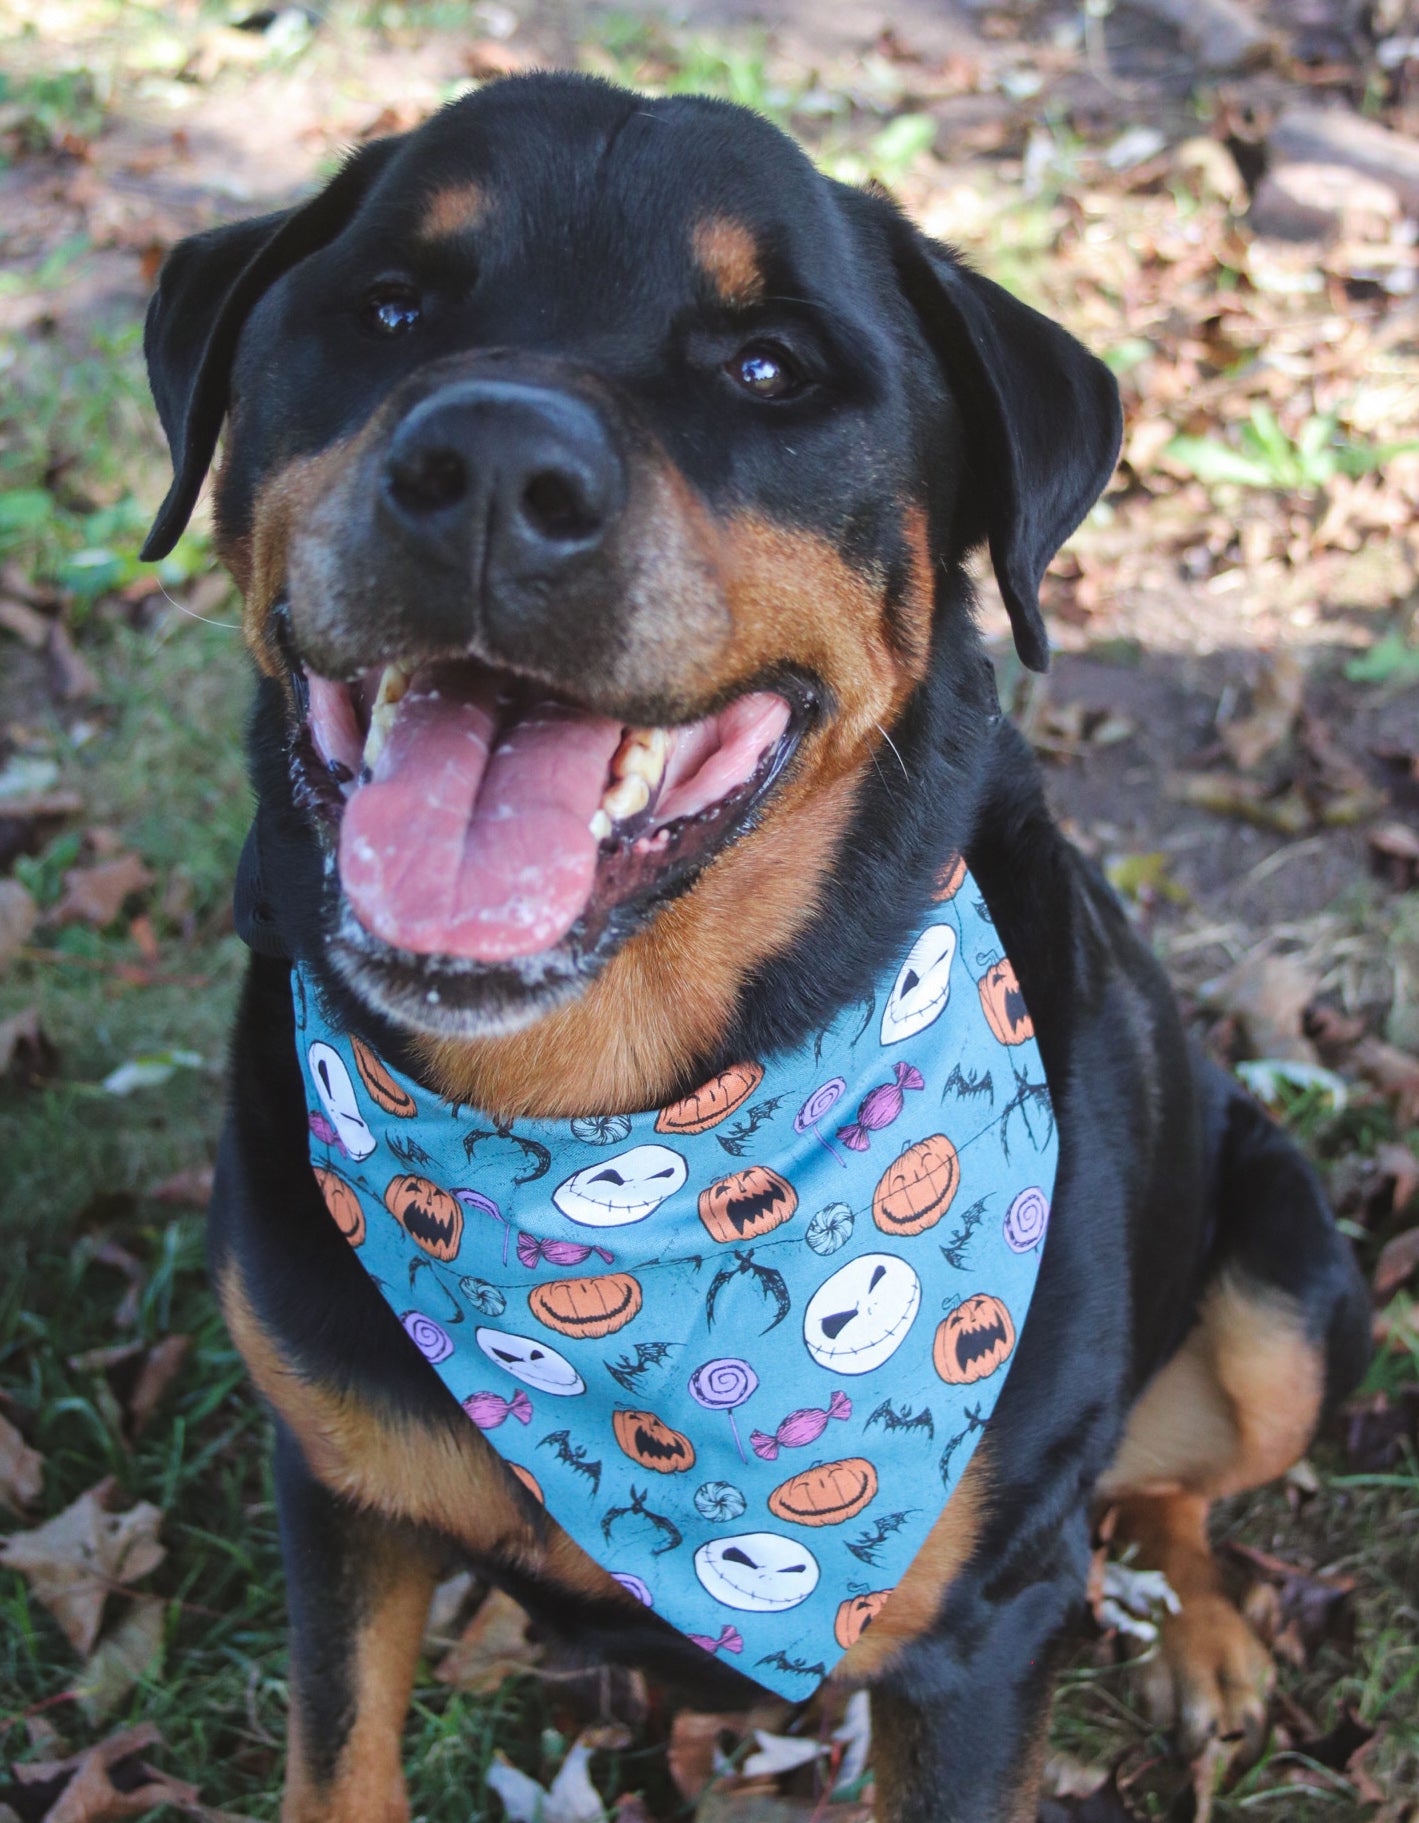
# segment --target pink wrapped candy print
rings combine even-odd
[[[837,1137],[850,1149],[859,1152],[869,1150],[871,1134],[891,1125],[903,1111],[905,1091],[923,1091],[925,1084],[922,1075],[913,1065],[900,1060],[894,1067],[894,1081],[874,1087],[859,1104],[856,1121],[837,1130]]]
[[[454,1351],[454,1342],[442,1325],[418,1310],[410,1310],[401,1315],[400,1322],[417,1348],[431,1364],[437,1364],[448,1358]]]
[[[509,1399],[490,1391],[477,1392],[462,1401],[462,1408],[477,1427],[484,1431],[496,1429],[510,1417],[525,1426],[530,1423],[534,1408],[526,1392],[520,1389]]]
[[[717,1358],[702,1364],[689,1379],[689,1391],[698,1403],[709,1410],[724,1410],[728,1415],[734,1440],[742,1461],[747,1461],[733,1416],[734,1410],[750,1398],[759,1385],[758,1375],[746,1361],[736,1358]]]
[[[1030,1187],[1020,1192],[1011,1204],[1004,1221],[1004,1237],[1008,1246],[1017,1253],[1026,1253],[1040,1246],[1045,1236],[1049,1218],[1049,1203],[1041,1189]]]
[[[772,1435],[756,1430],[751,1433],[751,1447],[760,1460],[775,1461],[781,1448],[803,1447],[817,1440],[822,1434],[830,1420],[847,1420],[852,1414],[852,1401],[842,1391],[834,1390],[827,1409],[809,1408],[796,1410],[783,1420]]]

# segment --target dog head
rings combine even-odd
[[[937,736],[966,748],[983,726],[978,651],[960,559],[986,539],[1024,662],[1042,669],[1048,650],[1036,592],[1046,565],[1105,484],[1118,448],[1118,395],[1107,370],[1062,331],[916,232],[885,197],[829,182],[769,123],[732,105],[692,98],[650,100],[581,77],[535,76],[502,81],[447,107],[416,132],[367,145],[304,207],[192,237],[169,256],[149,312],[145,348],[176,473],[143,554],[161,557],[181,532],[225,427],[215,498],[219,550],[246,595],[246,635],[281,712],[294,792],[325,859],[324,955],[358,1000],[402,1029],[494,1058],[503,1034],[531,1027],[543,1069],[572,1032],[637,1063],[606,1079],[659,1093],[691,1058],[711,1054],[745,985],[804,934],[862,810],[871,777],[932,677],[949,673],[960,724]]]

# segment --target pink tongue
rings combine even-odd
[[[343,811],[338,862],[344,892],[362,924],[386,942],[417,953],[439,953],[490,963],[541,951],[562,938],[588,902],[596,868],[598,843],[587,826],[598,804],[623,725],[545,701],[527,707],[489,753],[499,720],[494,680],[473,668],[451,667],[422,673],[401,704],[370,781],[356,790]]]

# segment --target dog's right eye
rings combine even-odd
[[[423,315],[420,295],[411,285],[396,281],[385,281],[371,287],[363,299],[360,314],[367,326],[380,336],[393,337],[407,333],[417,325]]]

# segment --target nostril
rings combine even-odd
[[[469,480],[466,464],[457,451],[444,447],[434,447],[391,458],[388,464],[388,486],[394,501],[408,513],[431,514],[457,504],[467,495]]]
[[[598,529],[600,519],[576,477],[562,470],[546,469],[533,474],[524,487],[520,502],[521,514],[536,533],[549,540],[568,541],[584,537]]]

